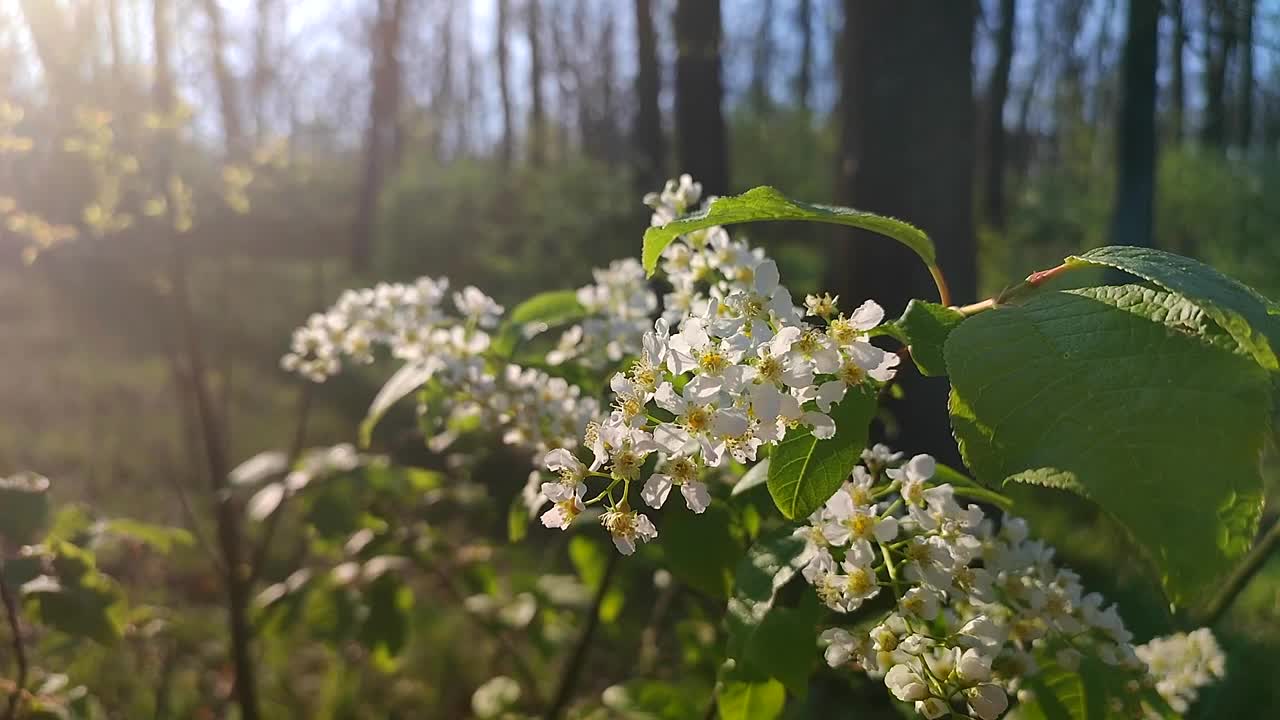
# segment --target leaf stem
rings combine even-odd
[[[1052,268],[1031,273],[1025,280],[1004,290],[994,297],[972,304],[953,308],[963,315],[969,316],[994,308],[1030,293],[1066,272],[1083,266],[1082,263],[1065,262]]]
[[[0,599],[3,603],[7,619],[12,635],[12,642],[17,670],[14,686],[9,698],[6,712],[4,716],[5,720],[14,720],[17,716],[18,708],[26,683],[28,671],[28,662],[24,643],[19,622],[17,602],[3,576],[4,562],[0,559]]]
[[[949,286],[941,269],[937,264],[930,264],[928,268],[938,290],[941,305],[947,306],[951,306],[951,295]]]
[[[1280,520],[1277,520],[1265,534],[1259,539],[1243,562],[1227,580],[1220,591],[1198,617],[1198,626],[1212,626],[1217,624],[1230,608],[1238,596],[1266,563],[1272,553],[1280,547]]]

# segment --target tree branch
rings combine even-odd
[[[543,715],[543,720],[558,720],[570,702],[580,674],[599,623],[600,610],[613,578],[621,557],[621,553],[612,553],[592,602],[586,624],[576,643],[563,671],[559,685],[551,704]]]
[[[4,720],[15,720],[27,679],[28,669],[28,662],[18,616],[18,608],[16,600],[3,576],[4,562],[0,559],[0,599],[3,603],[12,635],[12,642],[17,669],[17,673],[13,690],[10,695]]]
[[[1198,626],[1212,626],[1217,624],[1231,607],[1235,600],[1253,578],[1265,565],[1271,554],[1280,547],[1280,520],[1277,520],[1267,532],[1260,538],[1244,561],[1227,580],[1220,591],[1198,617]]]

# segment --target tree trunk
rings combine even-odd
[[[218,0],[204,0],[203,5],[209,24],[209,36],[212,66],[219,97],[226,152],[227,157],[233,159],[240,157],[244,153],[242,119],[235,80],[226,64],[223,18]]]
[[[372,246],[378,199],[387,173],[395,164],[396,129],[399,123],[400,72],[398,54],[405,0],[379,0],[371,39],[371,77],[370,112],[365,141],[363,176],[351,246],[351,263],[353,270],[360,271],[368,268],[372,258]]]
[[[124,92],[128,83],[127,76],[125,70],[125,62],[121,39],[122,30],[120,20],[119,0],[106,0],[105,11],[113,77],[117,92]]]
[[[172,75],[170,53],[170,28],[168,16],[169,0],[153,0],[152,11],[152,29],[154,74],[152,90],[152,100],[155,111],[163,115],[171,113],[175,105],[176,97]]]
[[[531,164],[537,167],[545,162],[545,120],[543,90],[542,86],[543,76],[543,61],[540,42],[541,28],[540,0],[528,0],[527,15],[527,31],[530,57],[529,78],[531,97],[529,128],[529,155]]]
[[[1238,144],[1243,148],[1248,148],[1252,142],[1254,115],[1255,64],[1254,60],[1255,50],[1253,45],[1256,8],[1256,0],[1242,0],[1241,26],[1240,35],[1239,91],[1240,95]]]
[[[37,58],[43,71],[51,102],[54,106],[67,110],[80,98],[79,84],[72,58],[68,57],[69,45],[66,40],[72,32],[70,24],[59,5],[45,0],[21,0],[19,7],[27,26]]]
[[[660,87],[660,68],[657,56],[655,33],[650,0],[634,0],[637,38],[637,74],[635,84],[637,107],[633,136],[637,183],[645,190],[655,190],[665,178],[666,152],[659,101]]]
[[[1009,78],[1014,51],[1014,33],[1016,21],[1016,0],[1001,0],[1000,9],[1001,24],[997,41],[997,59],[990,79],[987,113],[987,149],[988,155],[985,199],[986,221],[994,228],[1003,229],[1005,224],[1005,195],[1004,180],[1006,161],[1006,134],[1004,126],[1004,110],[1009,90]]]
[[[1123,91],[1119,122],[1117,182],[1115,207],[1111,231],[1111,243],[1150,247],[1153,239],[1156,149],[1155,108],[1156,104],[1158,41],[1159,0],[1130,0],[1123,63]]]
[[[675,19],[677,47],[676,88],[676,124],[680,169],[702,183],[705,195],[725,195],[729,190],[729,176],[726,127],[721,106],[723,95],[721,72],[721,15],[720,0],[677,0]]]
[[[812,23],[812,0],[799,0],[796,11],[797,32],[800,36],[800,56],[794,83],[795,100],[799,109],[806,112],[809,108],[812,81],[813,32]]]
[[[1184,58],[1187,35],[1185,12],[1185,0],[1170,0],[1173,28],[1171,48],[1171,135],[1175,143],[1180,143],[1184,136],[1184,119],[1186,104],[1186,86]]]
[[[273,38],[272,33],[276,0],[257,0],[257,26],[254,41],[254,65],[251,86],[251,98],[255,140],[259,143],[263,142],[267,134],[267,92],[274,74],[271,54]]]
[[[499,149],[503,168],[512,166],[514,150],[514,124],[510,91],[509,62],[507,46],[507,36],[509,29],[510,0],[497,0],[496,27],[496,48],[499,91],[502,119],[502,134]]]
[[[1205,83],[1205,119],[1201,135],[1203,144],[1213,147],[1223,147],[1227,138],[1226,102],[1225,102],[1227,70],[1235,39],[1235,27],[1231,19],[1230,0],[1206,0],[1204,9]]]
[[[838,119],[840,125],[836,201],[911,221],[930,233],[936,243],[939,263],[950,283],[954,302],[966,303],[976,296],[976,245],[973,224],[973,194],[975,117],[971,76],[975,4],[912,0],[887,3],[877,0],[844,0],[845,26],[840,53],[842,72]],[[938,299],[930,275],[911,251],[882,237],[860,232],[842,232],[830,251],[825,288],[839,294],[846,311],[856,307],[862,298],[874,298],[892,315],[900,312],[911,297]],[[933,453],[945,462],[958,462],[945,410],[948,386],[944,378],[921,378],[912,367],[903,367],[899,373],[906,400],[889,405],[898,426],[886,428],[885,434],[905,451]]]
[[[768,84],[769,75],[773,65],[774,48],[771,33],[771,24],[773,20],[774,8],[774,0],[765,0],[760,6],[760,17],[754,40],[752,64],[752,78],[749,92],[752,108],[756,113],[768,113],[771,109],[771,100]]]

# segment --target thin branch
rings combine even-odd
[[[991,309],[1026,295],[1066,272],[1075,269],[1088,266],[1083,263],[1075,262],[1065,262],[1057,266],[1044,270],[1033,272],[1022,282],[1007,288],[997,295],[980,302],[953,308],[963,315],[969,316]]]
[[[314,384],[304,379],[299,389],[294,434],[287,456],[286,469],[292,468],[299,458],[305,444],[306,433],[314,394]],[[251,588],[261,577],[274,535],[283,515],[283,508],[278,506],[266,520],[262,535],[253,552],[249,567],[247,584]],[[281,501],[281,507],[288,497],[287,492]]]
[[[1273,552],[1280,548],[1280,520],[1277,520],[1267,532],[1260,538],[1244,561],[1227,580],[1220,591],[1198,617],[1198,626],[1212,626],[1217,624],[1230,608],[1236,599],[1257,573],[1262,569]]]
[[[553,700],[543,716],[543,720],[558,720],[566,709],[571,699],[599,623],[600,611],[621,557],[620,553],[612,553],[592,602],[586,624],[577,641],[562,673],[559,685]]]
[[[17,669],[17,674],[13,690],[9,698],[4,720],[15,720],[21,698],[26,684],[28,671],[28,661],[18,616],[18,608],[16,600],[3,576],[4,563],[0,559],[0,599],[3,603],[12,635],[12,642]]]

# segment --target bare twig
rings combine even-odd
[[[600,610],[613,578],[621,557],[620,553],[611,553],[601,580],[589,609],[585,625],[563,670],[555,696],[543,716],[543,720],[558,720],[570,702],[599,624]]]
[[[0,599],[3,603],[12,636],[12,643],[17,670],[14,686],[9,698],[4,720],[15,720],[27,680],[28,668],[28,662],[25,647],[18,616],[18,608],[16,600],[3,576],[4,563],[0,558]]]
[[[294,434],[287,456],[286,468],[292,468],[299,458],[304,446],[314,391],[313,383],[303,380],[299,388]],[[287,492],[279,507],[266,518],[262,534],[253,552],[249,568],[248,584],[251,588],[261,577],[274,536],[283,515],[283,505],[288,496]]]

